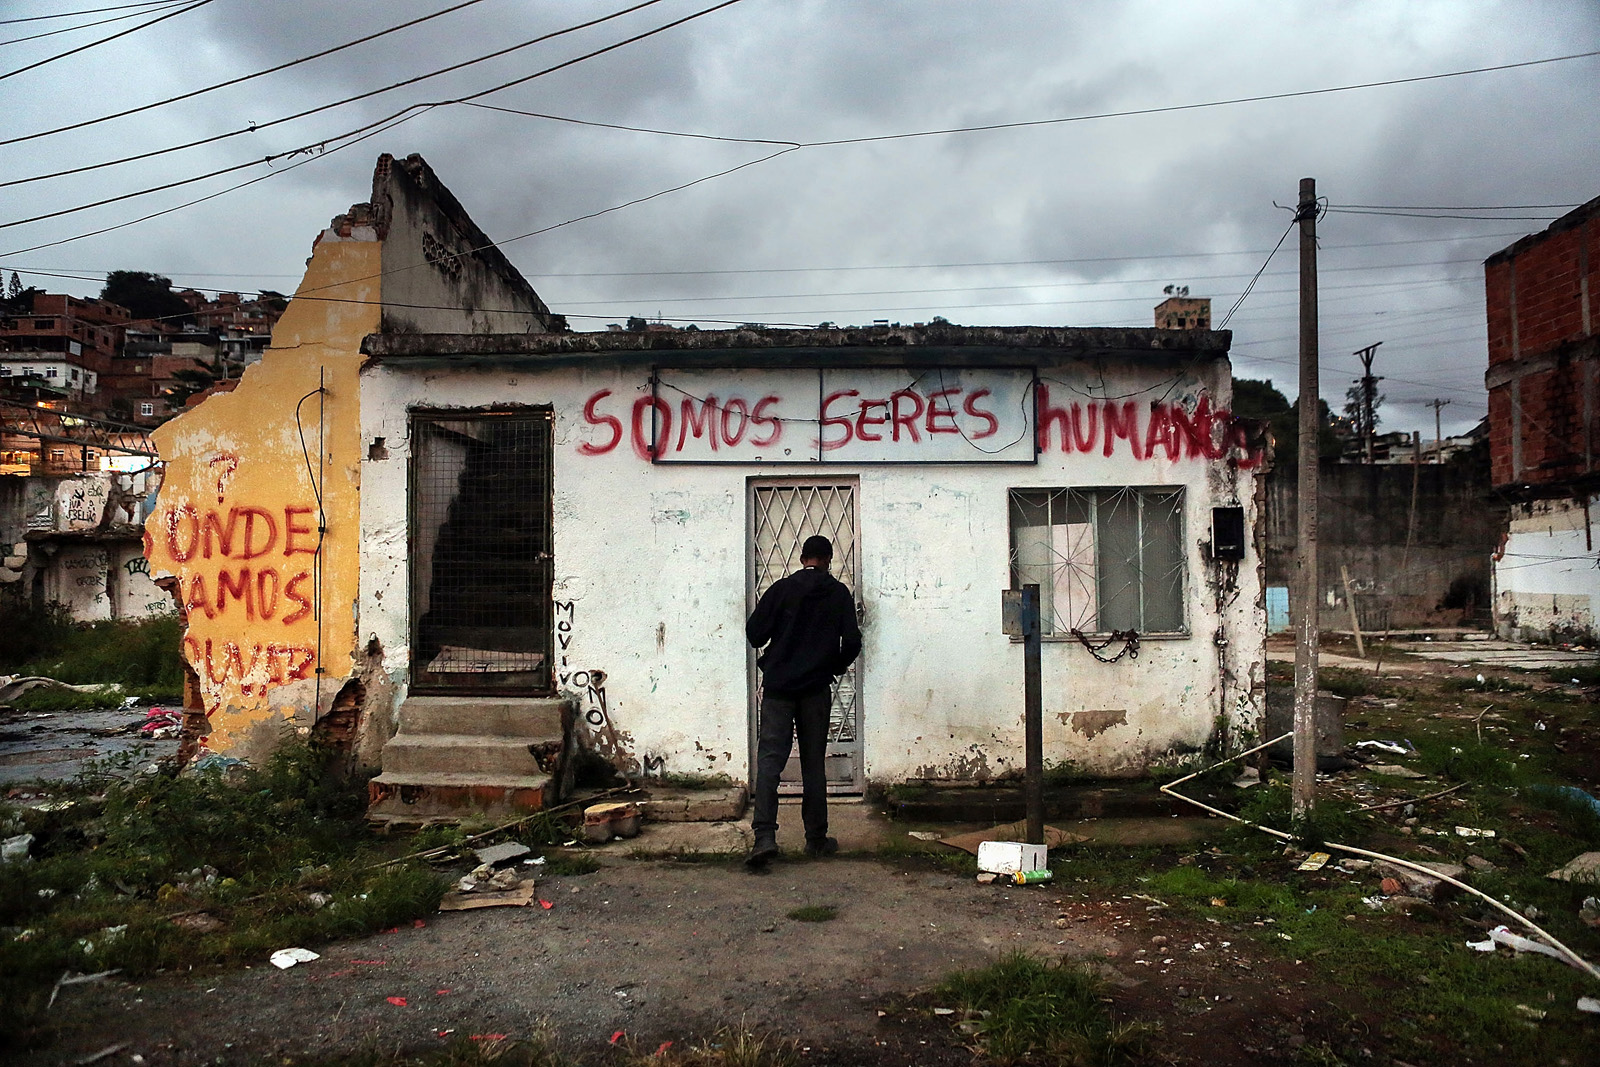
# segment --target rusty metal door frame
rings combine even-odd
[[[746,614],[753,610],[759,596],[772,582],[798,568],[798,549],[806,536],[822,532],[835,542],[835,575],[849,588],[861,613],[861,560],[860,481],[857,475],[799,475],[778,477],[752,477],[747,479],[746,536]],[[844,490],[849,498],[848,540],[841,538],[839,522],[800,526],[783,536],[793,541],[785,550],[784,566],[774,568],[761,558],[757,539],[769,514],[762,496],[785,490],[815,490],[819,489]],[[827,761],[831,768],[848,757],[850,777],[829,780],[828,792],[835,795],[859,795],[864,791],[863,690],[863,665],[860,657],[835,688],[835,707],[829,732],[848,724],[850,741],[835,742],[830,738]],[[747,648],[750,780],[754,784],[760,689],[760,677],[755,650]],[[780,793],[798,793],[798,759],[792,755],[784,780],[780,785]],[[839,706],[841,696],[849,701],[848,710]],[[840,562],[849,568],[841,574]]]

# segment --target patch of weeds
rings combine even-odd
[[[1600,665],[1565,667],[1558,669],[1553,669],[1547,672],[1547,678],[1553,682],[1563,684],[1574,684],[1586,687],[1600,686]]]
[[[1502,746],[1463,736],[1458,739],[1425,737],[1416,745],[1421,765],[1429,773],[1456,781],[1468,782],[1481,786],[1512,786],[1523,780],[1524,772],[1517,759]]]
[[[122,687],[115,684],[107,684],[93,689],[81,690],[52,687],[39,687],[18,695],[9,701],[11,708],[18,712],[37,713],[49,713],[79,710],[105,710],[120,707],[125,699]]]
[[[376,839],[365,825],[365,781],[339,775],[337,755],[308,745],[288,745],[261,766],[231,772],[83,777],[56,790],[57,811],[27,809],[14,813],[35,836],[31,862],[0,866],[0,924],[14,933],[0,940],[0,1002],[8,1007],[0,1024],[0,1044],[22,1044],[41,1036],[49,988],[64,972],[120,968],[128,978],[189,966],[262,959],[288,944],[309,946],[399,925],[436,910],[445,882],[420,864],[372,867],[401,846]]]
[[[1070,759],[1046,760],[1043,769],[1043,779],[1045,787],[1058,786],[1068,786],[1080,783],[1091,777]]]
[[[1520,693],[1530,692],[1534,689],[1533,685],[1508,678],[1486,675],[1471,678],[1451,677],[1440,679],[1437,685],[1440,691],[1446,693],[1473,692]]]
[[[1525,794],[1528,801],[1555,814],[1562,832],[1576,841],[1591,846],[1600,847],[1600,810],[1594,797],[1572,786],[1537,785],[1528,789]]]
[[[1347,698],[1366,696],[1394,697],[1399,694],[1392,683],[1374,677],[1370,672],[1356,669],[1329,666],[1320,668],[1318,672],[1318,687]]]
[[[1103,982],[1088,970],[1068,961],[1048,965],[1022,953],[1013,953],[982,969],[952,973],[934,991],[934,996],[950,999],[970,1016],[977,1016],[976,1033],[985,1055],[996,1064],[1057,1063],[1104,1065],[1138,1061],[1144,1053],[1153,1029],[1145,1025],[1114,1025],[1106,1008],[1107,993]]]
[[[1329,840],[1353,843],[1364,837],[1370,824],[1369,819],[1325,798],[1315,804],[1309,817],[1295,820],[1292,813],[1292,791],[1287,780],[1274,779],[1248,792],[1237,815],[1252,823],[1294,834],[1299,843],[1315,846]],[[1269,843],[1259,830],[1234,825],[1226,832],[1229,842],[1248,848],[1259,848]]]
[[[0,619],[0,631],[7,634],[6,648],[0,652],[0,672],[45,676],[69,683],[83,685],[114,683],[132,687],[161,686],[166,690],[182,689],[180,646],[183,626],[175,613],[137,621],[122,620],[75,624],[58,604],[42,610],[11,608]]]
[[[646,779],[645,786],[656,783],[669,788],[692,791],[706,791],[726,789],[734,785],[733,779],[725,773],[711,774],[697,774],[673,772],[666,772],[657,777]]]
[[[556,876],[580,876],[595,873],[601,866],[598,860],[586,853],[563,850],[547,854],[543,872]]]
[[[837,909],[831,905],[805,905],[794,909],[787,913],[787,918],[798,922],[815,923],[831,921],[837,917]]]

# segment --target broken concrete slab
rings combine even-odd
[[[1366,768],[1369,772],[1407,779],[1418,779],[1427,778],[1425,774],[1397,764],[1369,764]]]
[[[1547,877],[1552,879],[1571,882],[1594,884],[1600,884],[1600,851],[1582,853],[1562,867],[1550,872]]]
[[[1404,888],[1408,895],[1431,901],[1438,897],[1447,884],[1437,877],[1431,877],[1408,867],[1386,861],[1376,861],[1372,869],[1375,873],[1396,879]],[[1435,861],[1430,861],[1418,864],[1446,877],[1460,880],[1466,873],[1466,867],[1457,864]]]
[[[505,842],[474,850],[478,863],[496,866],[517,860],[527,855],[532,851],[530,847],[516,842]]]
[[[648,798],[637,803],[641,814],[647,821],[662,822],[725,822],[737,820],[743,816],[748,802],[748,788],[741,782],[727,787],[707,790],[669,789],[652,788]]]

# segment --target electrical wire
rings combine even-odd
[[[188,0],[165,0],[157,6],[150,6],[145,10],[72,26],[62,27],[19,38],[0,41],[0,47],[19,44],[126,20],[141,17],[157,10],[167,10],[179,6]]]
[[[0,19],[0,25],[7,25],[50,20],[136,8],[164,7],[183,2],[185,0],[141,0],[141,2],[129,3],[91,9],[32,16],[12,19]]]
[[[1300,221],[1297,213],[1248,284],[1244,288],[1240,295],[1220,321],[1218,328],[1223,330],[1231,320],[1234,314],[1242,305],[1253,290],[1256,284],[1290,233]]]
[[[1040,266],[1197,259],[1265,254],[1269,249],[1261,249],[1180,253],[1152,253],[1131,255],[1019,261],[983,261],[940,263],[863,264],[802,267],[648,271],[542,272],[532,276],[544,280],[614,277],[665,277],[945,269],[987,269],[997,267]],[[1519,230],[1457,236],[1346,244],[1318,244],[1322,251],[1350,250],[1524,236],[1526,231]],[[176,272],[161,270],[153,272],[172,278],[220,278],[225,277],[298,279],[304,274]],[[95,275],[85,280],[96,280],[111,268],[73,268],[16,266],[19,272],[72,278],[77,273]],[[1472,259],[1437,261],[1443,263],[1480,262]],[[1337,267],[1323,269],[1329,272],[1363,268]],[[1433,262],[1418,262],[1412,266],[1430,266]],[[54,275],[50,271],[67,271],[72,273]],[[1385,269],[1394,265],[1385,264],[1372,269]]]
[[[0,80],[4,80],[124,37],[172,18],[182,15],[213,2],[213,0],[196,0],[186,6],[163,14],[149,21],[92,42],[87,43],[16,69],[0,74]]]
[[[1378,210],[1359,210],[1334,207],[1327,209],[1329,213],[1341,214],[1451,220],[1518,221],[1553,221],[1560,216],[1474,215],[1468,214],[1437,214],[1417,212]]]
[[[366,139],[375,134],[394,127],[442,104],[437,103],[411,105],[390,115],[332,138],[285,153],[267,157],[267,161],[317,150],[320,156]],[[636,42],[741,1],[737,0],[724,0],[710,7],[615,43],[522,77],[478,94],[482,95],[512,85],[520,84],[557,71]],[[151,218],[170,213],[239,189],[285,172],[290,168],[286,170],[269,173],[198,199],[133,220],[102,229],[32,246],[28,248],[11,250],[0,255],[13,255],[68,243],[146,221]],[[595,217],[686,188],[704,181],[730,173],[795,149],[787,148],[768,157],[722,171],[712,175],[640,198],[625,204],[609,208],[522,236],[529,236]],[[195,178],[167,184],[156,188],[143,190],[102,201],[56,212],[40,218],[60,216],[103,204],[189,183],[203,179]],[[361,131],[368,131],[361,136],[332,148],[325,147],[335,141],[339,141]],[[209,177],[237,170],[252,163],[223,169],[203,177]],[[636,8],[659,2],[661,0],[644,0]],[[463,255],[482,250],[475,247],[457,255]],[[558,33],[566,33],[580,27],[573,27]],[[3,223],[1,228],[20,223]],[[606,19],[593,20],[598,22]],[[617,17],[613,15],[605,18]]]
[[[205,138],[87,167],[80,170],[92,169],[167,154],[266,129],[446,74],[514,52],[548,40],[600,24],[655,4],[663,0],[642,0],[615,12],[509,46],[484,55],[313,108],[261,123],[252,123],[244,127]],[[56,128],[0,140],[0,146],[29,141],[75,128],[71,126]]]
[[[153,102],[70,124],[29,136],[29,139],[83,128],[197,97],[216,90],[233,86],[315,60],[455,12],[484,0],[464,0],[451,6],[320,51],[245,75]],[[56,177],[116,164],[112,162],[6,182],[5,186]]]
[[[1567,210],[1582,206],[1579,202],[1564,204],[1483,205],[1429,206],[1407,205],[1343,204],[1335,205],[1335,209],[1361,209],[1407,211],[1491,211],[1552,209]]]

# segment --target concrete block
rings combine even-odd
[[[0,569],[0,583],[8,584],[20,581],[21,577],[20,571],[5,569]]]
[[[1326,691],[1318,691],[1315,712],[1316,755],[1320,758],[1340,756],[1345,748],[1342,725],[1346,699]],[[1292,690],[1287,688],[1273,688],[1268,691],[1263,740],[1289,732],[1293,727],[1294,697]],[[1268,750],[1273,757],[1286,762],[1292,761],[1293,753],[1292,739],[1287,739]]]
[[[5,567],[15,570],[19,570],[27,563],[27,553],[23,553],[7,556],[1,561]]]
[[[743,817],[748,801],[748,790],[742,782],[722,789],[704,790],[652,790],[650,797],[639,804],[645,819],[658,822],[715,822],[734,821]]]

